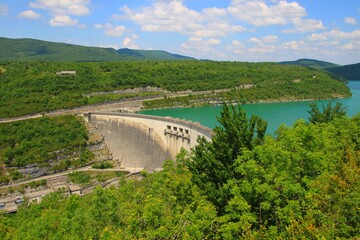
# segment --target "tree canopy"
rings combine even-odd
[[[312,123],[318,123],[329,122],[336,118],[342,117],[346,116],[346,111],[347,113],[346,107],[345,107],[340,103],[336,103],[334,107],[329,102],[326,106],[322,104],[322,113],[319,109],[318,105],[316,104],[310,104],[310,108],[312,108],[307,112],[310,114],[309,121]]]

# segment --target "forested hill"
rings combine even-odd
[[[356,63],[358,64],[344,65],[346,66],[332,68],[326,69],[328,71],[334,73],[343,77],[349,80],[360,80],[360,63]]]
[[[360,78],[360,63],[341,66],[333,63],[322,61],[311,59],[301,59],[294,61],[290,61],[280,62],[280,64],[293,65],[298,65],[315,69],[320,70],[325,70],[333,74],[335,74],[334,77],[339,76],[345,79],[342,81],[349,80],[359,80]]]
[[[89,47],[71,44],[51,42],[33,39],[13,39],[0,37],[0,60],[21,60],[26,61],[30,60],[35,61],[41,60],[52,61],[75,62],[102,61],[130,61],[153,60],[183,60],[194,59],[189,57],[169,53],[164,51],[152,50],[136,50],[124,49],[116,50],[112,48]]]
[[[115,62],[79,62],[23,61],[0,61],[0,118],[18,116],[35,113],[41,113],[54,110],[89,105],[96,103],[120,100],[126,97],[134,97],[135,91],[130,95],[112,91],[139,88],[145,89],[149,86],[159,90],[158,94],[150,91],[150,94],[162,96],[163,103],[153,103],[153,107],[193,105],[198,102],[212,102],[236,99],[245,102],[315,99],[325,99],[351,96],[350,90],[342,83],[334,79],[325,72],[298,66],[269,63],[208,62],[200,61],[169,61]],[[188,92],[209,91],[210,93],[200,96],[196,94],[197,99],[190,99],[194,96],[186,95],[186,101],[176,99],[175,103],[167,102],[171,99],[164,97],[165,91],[177,92],[187,90]],[[75,71],[76,74],[63,76],[55,74],[62,71]]]
[[[131,56],[145,60],[191,60],[195,60],[195,58],[193,58],[181,55],[169,53],[165,51],[157,50],[137,50],[125,48],[117,50],[118,53],[127,55]]]
[[[280,64],[281,64],[299,65],[312,68],[320,70],[323,69],[338,67],[341,66],[336,64],[324,61],[322,61],[311,59],[299,59],[295,61],[288,61],[280,62]]]

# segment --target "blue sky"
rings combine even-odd
[[[29,38],[91,46],[143,49],[158,49],[203,59],[260,62],[258,61],[274,61],[295,60],[301,58],[312,58],[342,64],[360,63],[360,0],[216,0],[134,0],[130,1],[120,0],[0,0],[0,36],[12,38]]]

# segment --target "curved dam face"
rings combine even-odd
[[[99,132],[104,136],[105,142],[112,154],[114,160],[118,160],[123,168],[143,168],[149,171],[162,167],[162,163],[168,159],[175,159],[181,148],[189,150],[197,144],[197,138],[203,136],[211,141],[212,130],[199,124],[168,117],[160,117],[147,115],[124,113],[89,113],[84,115],[86,120],[94,124]]]

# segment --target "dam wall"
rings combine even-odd
[[[162,117],[129,113],[101,113],[97,112],[84,114],[85,119],[95,125],[99,133],[103,135],[106,143],[113,156],[113,159],[118,161],[123,168],[142,168],[151,171],[157,168],[161,168],[164,161],[168,159],[175,159],[181,148],[189,150],[197,144],[197,137],[204,137],[210,141],[212,136],[212,130],[199,124],[169,117]]]

